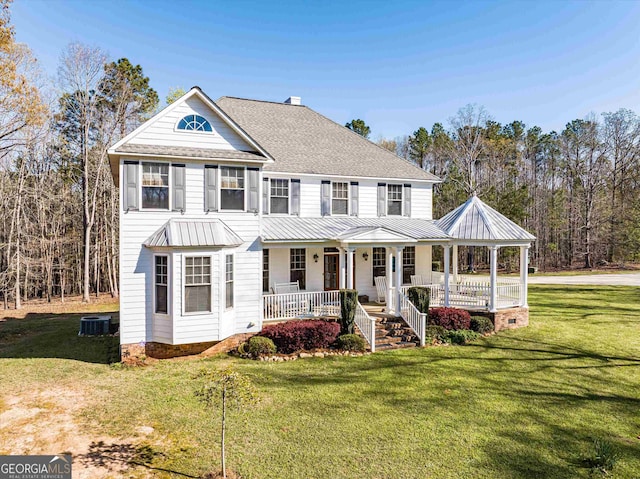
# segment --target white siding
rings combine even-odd
[[[321,217],[321,182],[323,178],[305,175],[264,172],[264,176],[271,178],[301,179],[301,198],[300,217]],[[407,181],[390,181],[383,179],[366,179],[345,177],[343,178],[325,178],[334,181],[346,182],[357,181],[359,185],[359,217],[366,218],[373,218],[378,217],[377,204],[377,186],[379,182],[405,185]],[[432,184],[427,183],[413,182],[412,186],[411,209],[410,216],[414,218],[432,219]]]
[[[290,281],[290,275],[289,262],[290,264],[289,248],[270,248],[269,253],[269,284],[271,288],[277,283],[284,283]]]
[[[121,292],[120,307],[121,343],[126,344],[150,341],[178,344],[218,340],[238,332],[257,331],[260,325],[261,303],[261,274],[261,245],[259,239],[260,217],[250,213],[204,213],[203,200],[204,169],[202,165],[187,164],[186,178],[187,184],[187,209],[183,216],[179,212],[159,211],[133,211],[120,213],[120,238]],[[232,314],[220,315],[218,308],[220,302],[217,295],[219,291],[220,257],[227,250],[211,249],[204,252],[213,256],[213,271],[214,310],[210,315],[196,316],[182,315],[182,291],[183,277],[182,264],[184,251],[170,251],[171,274],[169,296],[173,318],[153,316],[153,252],[141,244],[171,217],[202,219],[215,217],[221,219],[246,242],[234,250],[236,267],[235,294],[235,307]],[[251,322],[254,326],[248,327]]]
[[[194,250],[186,251],[182,250],[174,252],[175,273],[173,277],[175,305],[173,311],[174,333],[173,344],[214,341],[220,339],[219,330],[219,302],[217,294],[219,286],[218,272],[220,267],[219,250]],[[183,313],[184,306],[183,304],[185,279],[184,274],[184,265],[186,256],[207,256],[211,258],[211,269],[212,311],[208,313]]]
[[[132,144],[143,144],[167,146],[177,146],[247,151],[256,149],[249,145],[204,103],[198,97],[192,96],[148,125],[128,142]],[[184,116],[198,114],[207,119],[213,128],[213,132],[198,132],[175,130],[176,125]]]
[[[358,290],[359,295],[368,295],[371,301],[375,301],[376,297],[376,289],[373,283],[373,271],[372,260],[373,256],[371,247],[367,248],[357,248],[355,254],[355,270],[356,268],[355,276],[356,282],[354,288]],[[364,260],[363,255],[366,251],[368,257],[367,261]]]
[[[433,189],[432,184],[418,183],[413,183],[412,186],[412,197],[411,195],[412,207],[411,215],[413,218],[428,219],[432,219],[432,197]]]
[[[306,255],[307,259],[306,280],[306,291],[324,291],[324,246],[320,247],[306,248],[307,253]],[[314,254],[318,254],[318,261],[317,264],[313,258]]]
[[[300,217],[321,217],[321,179],[314,177],[306,177],[301,180],[301,202]]]
[[[430,276],[432,269],[432,246],[416,246],[416,275]]]

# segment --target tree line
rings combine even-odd
[[[4,307],[20,307],[23,300],[81,295],[85,301],[100,293],[118,297],[119,261],[118,192],[113,183],[107,156],[107,148],[159,110],[159,99],[143,69],[124,58],[112,60],[100,49],[72,43],[61,55],[56,82],[45,81],[28,47],[16,42],[10,19],[10,0],[0,0],[0,247],[0,294]],[[637,261],[640,255],[640,118],[629,109],[570,121],[561,132],[546,132],[517,120],[503,125],[494,121],[482,107],[469,105],[445,122],[418,128],[411,134],[393,139],[379,138],[378,144],[442,178],[434,194],[434,218],[438,218],[466,200],[475,191],[483,200],[537,236],[532,248],[532,264],[542,269],[572,267]],[[359,118],[345,125],[368,138],[372,130]],[[483,252],[468,250],[469,268],[484,261]],[[169,91],[167,104],[184,94],[183,89]],[[505,248],[501,259],[508,264],[516,255]]]
[[[81,294],[84,301],[103,292],[118,297],[118,192],[114,185],[107,156],[107,148],[137,126],[157,110],[159,101],[141,67],[130,63],[125,57],[114,62],[100,49],[72,43],[61,55],[57,79],[53,85],[44,80],[29,49],[15,41],[15,32],[10,22],[10,0],[0,0],[0,204],[3,213],[0,218],[0,291],[5,309],[11,304],[18,309],[24,300],[37,297],[46,299]]]
[[[504,125],[494,121],[482,106],[467,105],[445,123],[435,123],[430,130],[421,126],[411,134],[393,139],[379,138],[378,144],[440,177],[443,181],[434,188],[434,218],[439,218],[463,202],[474,192],[490,205],[525,228],[537,237],[531,249],[531,264],[544,270],[582,267],[587,268],[638,261],[640,257],[640,118],[633,111],[626,109],[569,121],[563,130],[546,132],[517,120]],[[485,263],[486,252],[470,249],[466,266],[472,270],[477,262]],[[350,121],[346,126],[368,138],[371,130],[361,119]],[[514,259],[515,251],[505,248],[502,259],[507,264]]]

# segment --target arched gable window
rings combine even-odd
[[[213,131],[210,123],[203,117],[199,115],[186,115],[178,124],[177,129],[180,130],[192,131],[209,132]]]

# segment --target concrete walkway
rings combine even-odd
[[[550,284],[573,285],[609,285],[640,286],[640,273],[626,273],[622,274],[602,274],[586,275],[564,276],[541,276],[529,275],[529,284]]]

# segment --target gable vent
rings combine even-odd
[[[301,105],[301,97],[296,96],[292,96],[290,97],[283,102],[286,104],[297,105]]]

